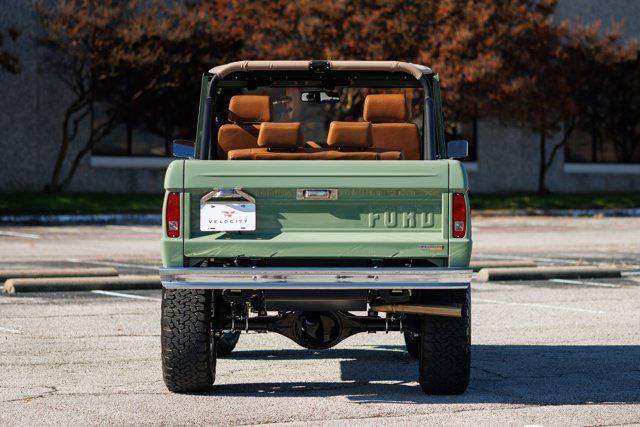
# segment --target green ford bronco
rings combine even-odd
[[[467,141],[445,141],[438,76],[425,66],[391,61],[242,61],[215,67],[203,76],[196,141],[174,141],[174,155],[185,159],[172,161],[166,173],[163,223],[161,280],[163,284],[161,338],[164,381],[169,390],[184,393],[209,391],[214,383],[217,358],[231,354],[241,331],[278,332],[308,349],[328,349],[357,332],[402,332],[408,353],[419,360],[419,385],[428,394],[461,394],[468,388],[470,367],[470,280],[471,233],[467,177],[463,164],[453,159],[467,156]]]

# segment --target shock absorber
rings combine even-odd
[[[236,320],[241,322],[245,332],[248,332],[249,328],[249,304],[245,302],[246,303],[232,303],[231,306],[231,330],[232,332],[236,331]]]

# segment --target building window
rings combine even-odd
[[[640,163],[640,122],[634,126],[622,125],[618,127],[616,132],[608,132],[595,126],[591,130],[579,129],[575,129],[567,141],[565,148],[565,163]]]
[[[123,88],[128,94],[129,103],[119,108],[116,124],[108,133],[92,150],[92,155],[99,156],[167,157],[171,155],[171,142],[175,139],[186,139],[193,140],[196,126],[195,119],[197,112],[196,102],[198,94],[196,90],[184,91],[180,90],[178,94],[166,93],[158,95],[159,99],[152,102],[148,99],[134,101],[132,90],[128,84]],[[95,106],[96,115],[95,120],[97,125],[104,124],[109,120],[110,105],[98,101]],[[166,101],[174,95],[176,104]],[[188,104],[195,106],[187,108],[181,107]]]
[[[170,143],[169,139],[158,135],[148,131],[132,129],[125,125],[121,125],[114,128],[92,151],[92,155],[103,156],[146,156],[150,157],[169,156]]]
[[[463,161],[477,161],[477,146],[478,124],[477,118],[475,118],[470,121],[464,122],[448,122],[445,131],[445,138],[447,142],[453,140],[467,140],[469,144],[469,154]]]

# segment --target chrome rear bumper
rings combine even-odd
[[[253,290],[276,289],[420,289],[466,289],[471,282],[472,270],[468,268],[160,268],[160,274],[162,285],[167,288],[204,289],[249,289]]]

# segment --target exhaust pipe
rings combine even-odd
[[[397,313],[443,316],[448,317],[462,317],[462,306],[447,306],[425,305],[392,304],[385,304],[381,305],[370,306],[372,310],[380,312]]]

